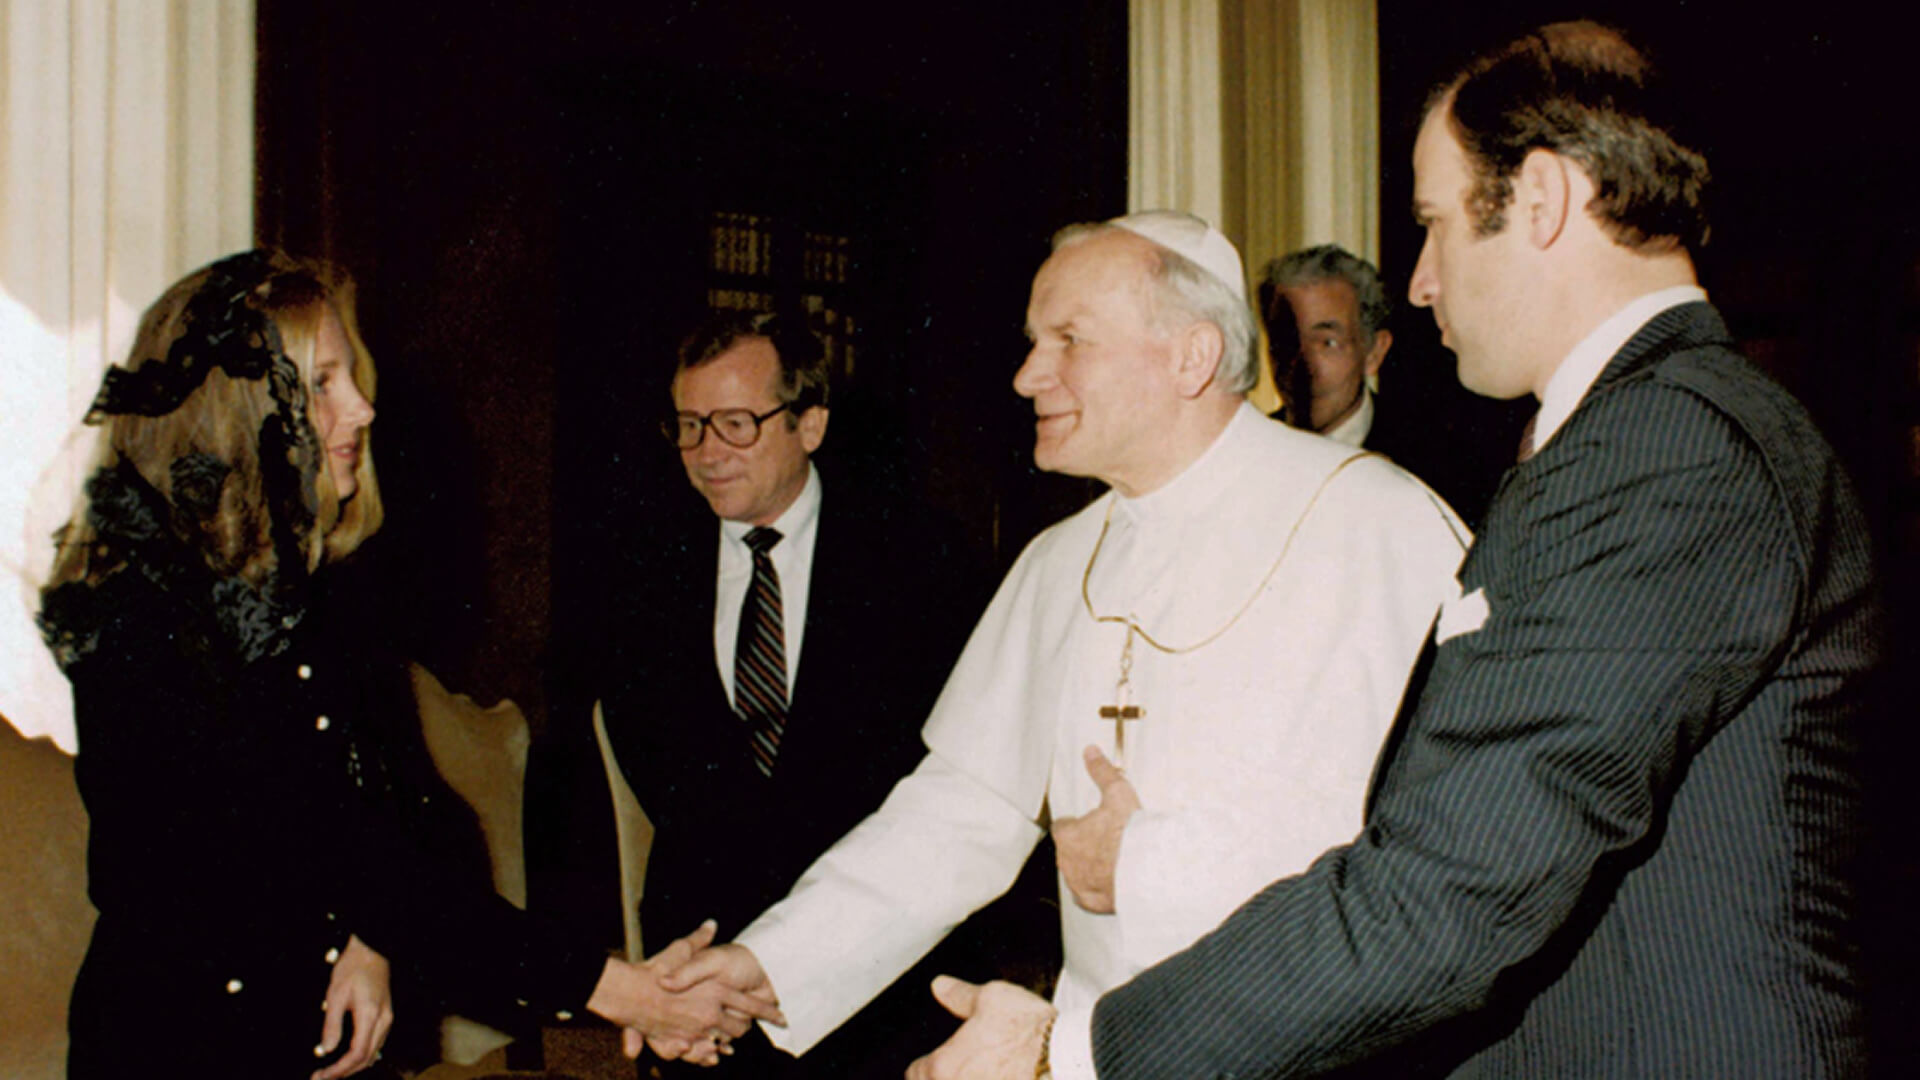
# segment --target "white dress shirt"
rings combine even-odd
[[[1636,298],[1596,327],[1575,346],[1555,370],[1541,396],[1541,402],[1533,427],[1532,443],[1535,453],[1544,446],[1565,422],[1619,349],[1655,316],[1670,308],[1707,299],[1707,293],[1696,284],[1665,288]]]
[[[816,468],[809,462],[807,481],[794,501],[771,525],[783,538],[768,552],[780,582],[783,629],[789,699],[799,666],[822,490]],[[741,609],[752,578],[752,552],[743,539],[754,527],[751,523],[720,520],[714,637],[716,663],[731,704],[734,695],[735,651]]]

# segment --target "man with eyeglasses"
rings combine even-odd
[[[683,340],[671,386],[674,413],[661,425],[713,517],[629,553],[630,582],[620,583],[613,601],[627,614],[616,627],[602,705],[616,758],[655,828],[641,907],[641,927],[648,941],[669,941],[711,917],[728,934],[786,892],[808,863],[872,809],[921,756],[918,730],[985,598],[969,555],[925,508],[885,504],[857,482],[826,483],[813,460],[829,427],[829,365],[819,339],[789,318],[738,313],[715,316]],[[931,970],[880,999],[819,1058],[796,1062],[750,1034],[721,1070],[738,1076],[898,1076],[928,1039],[937,1041],[943,1015],[924,992]]]

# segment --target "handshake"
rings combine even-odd
[[[588,1008],[625,1028],[623,1047],[629,1057],[638,1057],[643,1043],[663,1058],[713,1065],[756,1020],[786,1026],[771,980],[749,948],[736,944],[715,945],[716,925],[710,920],[639,965],[610,960]],[[1045,1072],[1054,1009],[1045,999],[1017,986],[999,981],[977,985],[941,975],[931,988],[940,1004],[964,1023],[950,1040],[910,1066],[908,1080],[1023,1080]],[[1125,825],[1142,803],[1124,772],[1091,745],[1084,752],[1084,766],[1102,794],[1098,807],[1083,816],[1054,820],[1053,831],[1059,870],[1076,904],[1095,913],[1113,913],[1117,859]]]
[[[771,983],[752,952],[740,944],[713,945],[717,925],[710,920],[639,965],[611,959],[588,1005],[594,1012],[623,1027],[623,1050],[630,1059],[638,1057],[643,1043],[661,1057],[711,1066],[733,1051],[731,1043],[758,1019],[785,1026]],[[947,1043],[910,1066],[908,1080],[1026,1078],[1044,1073],[1045,1047],[1054,1009],[1034,994],[1005,982],[978,986],[943,975],[934,981],[933,995],[964,1024]]]
[[[750,951],[736,944],[713,945],[718,926],[710,920],[638,965],[610,958],[588,1004],[590,1010],[623,1028],[623,1050],[630,1059],[639,1055],[643,1042],[662,1058],[712,1065],[732,1050],[730,1040],[742,1036],[757,1019],[784,1026],[785,1020],[767,977]]]

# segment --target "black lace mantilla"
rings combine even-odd
[[[126,462],[100,469],[87,483],[87,520],[95,535],[89,581],[65,584],[45,594],[38,623],[63,669],[92,652],[130,589],[143,581],[191,608],[208,603],[214,625],[244,662],[280,652],[303,613],[306,538],[312,534],[317,516],[318,437],[309,419],[306,390],[297,365],[286,353],[274,323],[258,306],[280,289],[314,288],[310,275],[290,260],[266,251],[249,251],[215,262],[181,311],[180,332],[163,356],[150,356],[136,368],[114,367],[107,372],[86,421],[97,426],[113,415],[163,416],[182,406],[216,366],[235,379],[264,380],[274,405],[257,434],[256,449],[276,568],[263,585],[215,574],[195,546],[216,513],[233,464],[196,450],[168,464],[172,503]]]
[[[183,307],[180,333],[163,357],[150,357],[135,370],[117,366],[109,368],[84,422],[98,426],[110,415],[162,416],[180,407],[216,366],[236,379],[265,379],[277,408],[264,421],[257,441],[263,484],[273,518],[276,553],[284,564],[299,561],[300,539],[311,532],[317,512],[313,480],[321,458],[317,437],[309,421],[306,390],[297,366],[285,351],[275,324],[256,306],[277,292],[310,280],[305,271],[273,252],[254,250],[227,257],[208,266],[206,280]]]
[[[275,355],[282,353],[272,322],[261,317],[248,301],[271,294],[276,269],[268,252],[257,250],[231,256],[208,266],[206,282],[185,305],[182,316],[183,333],[171,344],[165,357],[151,357],[135,371],[117,365],[108,370],[85,421],[97,425],[107,415],[133,414],[160,417],[179,407],[216,366],[237,380],[265,377]]]
[[[89,520],[95,532],[95,563],[111,567],[95,584],[71,581],[45,593],[37,623],[62,670],[94,653],[119,619],[164,618],[182,655],[235,656],[244,664],[284,653],[306,613],[304,565],[297,563],[272,575],[263,588],[234,575],[221,576],[169,526],[166,500],[125,462],[98,472],[88,482]],[[153,596],[165,597],[166,609],[157,611]]]

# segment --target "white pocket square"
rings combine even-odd
[[[1442,604],[1435,632],[1435,644],[1441,644],[1454,637],[1480,629],[1491,611],[1483,589],[1476,589],[1470,593]]]

